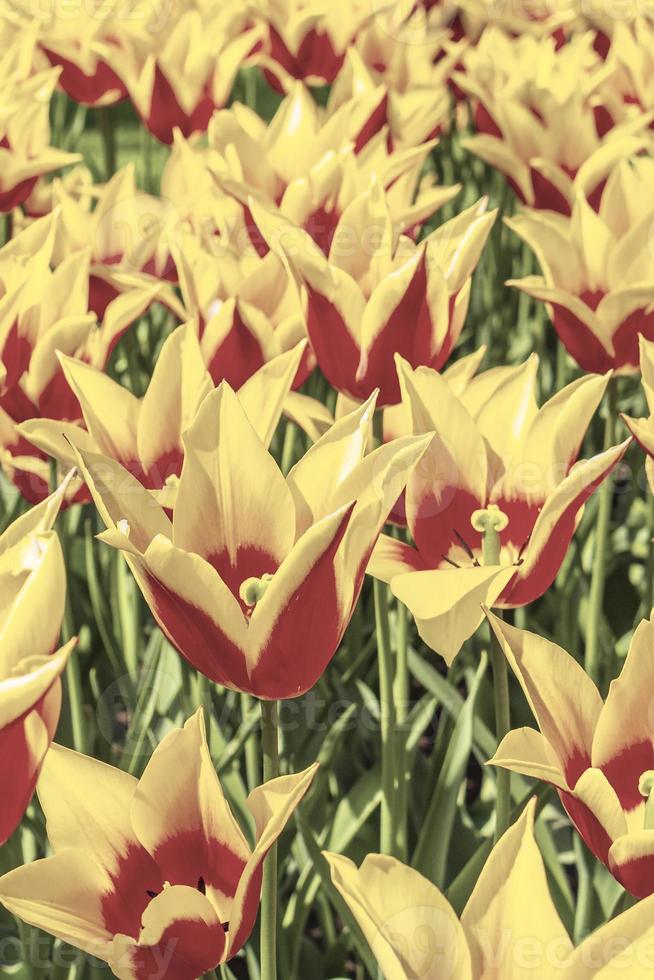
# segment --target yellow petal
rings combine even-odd
[[[184,435],[185,457],[175,505],[173,528],[175,545],[215,562],[238,568],[240,556],[258,552],[269,565],[263,571],[273,572],[289,551],[295,538],[295,511],[292,498],[276,462],[259,439],[235,393],[224,381],[218,389],[210,393],[204,401],[192,425]],[[241,581],[255,572],[246,570]]]
[[[437,980],[443,976],[455,980],[472,980],[471,958],[465,934],[454,912],[446,899],[431,882],[416,871],[391,857],[369,853],[359,869],[347,857],[324,851],[324,855],[330,867],[333,883],[346,902],[365,936],[386,980],[405,980],[410,977],[420,980]]]
[[[535,634],[510,626],[489,612],[489,621],[533,711],[542,733],[550,745],[567,780],[573,785],[578,775],[577,767],[585,768],[590,758],[593,737],[603,703],[596,687],[578,663],[559,646]],[[573,767],[568,772],[568,764]]]
[[[471,950],[474,977],[484,977],[493,973],[507,980],[521,980],[526,975],[543,980],[551,980],[553,974],[551,957],[554,950],[558,961],[565,960],[572,949],[572,944],[559,917],[550,894],[544,864],[534,837],[535,801],[532,801],[521,816],[497,843],[486,863],[461,917],[461,921]]]
[[[476,630],[483,619],[482,604],[492,605],[516,573],[513,567],[490,566],[420,571],[399,575],[391,580],[391,589],[394,595],[408,606],[415,619],[419,634],[429,647],[441,655],[450,665],[464,643]]]

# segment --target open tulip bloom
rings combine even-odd
[[[89,308],[89,252],[72,253],[53,269],[52,253],[57,224],[57,215],[36,221],[0,250],[0,363],[4,368],[4,377],[0,384],[0,445],[5,470],[27,500],[38,502],[48,495],[49,468],[47,460],[18,433],[17,425],[31,419],[82,420],[80,404],[67,381],[59,358],[61,353],[79,358],[100,369],[104,368],[117,342],[134,320],[141,316],[159,294],[161,284],[137,285],[112,300],[105,309],[101,326]],[[22,237],[35,246],[33,254],[25,256],[18,253],[17,244]]]
[[[597,214],[582,194],[577,196],[570,219],[550,212],[529,211],[507,220],[507,224],[531,247],[538,259],[543,275],[510,280],[508,284],[544,303],[560,339],[570,354],[585,371],[603,372],[612,369],[622,373],[634,373],[638,367],[638,334],[654,340],[654,257],[651,240],[654,218],[653,167],[651,159],[627,162],[614,170],[607,184]]]
[[[426,877],[392,857],[369,854],[359,869],[347,857],[326,853],[335,886],[349,906],[380,965],[385,980],[490,980],[491,976],[507,980],[554,980],[617,980],[621,977],[646,977],[654,962],[651,943],[654,936],[654,899],[623,913],[588,937],[575,948],[559,916],[550,893],[544,863],[534,837],[534,802],[493,848],[459,919],[443,894]]]
[[[595,685],[575,659],[556,644],[527,631],[515,629],[489,613],[490,622],[531,707],[540,730],[525,728],[513,730],[502,740],[491,763],[555,785],[567,812],[590,850],[634,896],[642,897],[654,894],[654,723],[652,713],[652,692],[654,688],[654,619],[642,620],[634,633],[620,677],[612,682],[604,703]]]
[[[143,398],[139,399],[103,372],[77,359],[59,355],[64,375],[78,401],[84,420],[85,430],[77,423],[45,419],[30,420],[17,427],[20,436],[57,461],[67,470],[76,465],[73,444],[117,460],[166,506],[173,502],[183,460],[182,435],[191,424],[201,403],[214,386],[203,360],[194,325],[186,324],[173,331],[163,344],[150,384]],[[239,400],[266,447],[272,438],[286,403],[306,342],[268,362],[238,390]],[[315,433],[317,425],[311,414],[292,412],[295,420]]]
[[[62,698],[60,678],[75,641],[70,642],[55,652],[64,611],[66,582],[62,551],[52,526],[57,516],[65,487],[61,486],[51,497],[16,520],[0,537],[0,769],[3,785],[0,801],[0,846],[8,839],[19,823],[32,796],[40,768],[58,724]]]
[[[510,371],[490,371],[477,377],[458,398],[443,377],[428,368],[412,369],[408,363],[397,357],[403,399],[415,434],[435,431],[436,435],[407,483],[406,515],[414,546],[384,535],[379,540],[369,570],[372,575],[389,583],[394,594],[410,608],[423,640],[450,663],[483,619],[479,603],[511,608],[533,602],[551,585],[566,554],[584,503],[623,457],[630,440],[583,461],[576,462],[585,432],[606,388],[608,377],[590,376],[574,381],[538,409],[535,397],[538,358],[534,355],[524,364]],[[498,537],[498,550],[492,562],[483,560],[484,521],[491,520]]]
[[[288,264],[301,290],[306,291],[307,330],[318,364],[332,385],[340,392],[360,401],[379,388],[379,406],[397,404],[401,397],[394,356],[398,352],[414,366],[425,365],[438,369],[444,365],[462,330],[469,301],[471,278],[497,213],[487,212],[485,199],[439,227],[418,244],[398,231],[392,220],[381,188],[374,186],[347,208],[337,227],[328,258],[323,255],[304,231],[252,202],[253,215],[270,244]]]
[[[77,456],[81,470],[108,530],[100,538],[122,551],[159,625],[184,657],[198,670],[217,683],[267,699],[293,698],[309,690],[322,674],[338,646],[356,604],[370,554],[390,510],[431,436],[406,437],[363,456],[370,437],[374,399],[335,424],[296,464],[285,479],[231,388],[224,382],[206,397],[184,438],[184,460],[171,521],[149,492],[115,460],[78,448]]]
[[[182,980],[193,980],[234,956],[248,939],[258,914],[263,860],[309,788],[317,767],[313,766],[299,774],[280,777],[252,790],[246,804],[255,828],[255,845],[252,849],[230,810],[212,764],[200,709],[182,728],[171,731],[155,750],[140,780],[122,771],[63,747],[53,746],[43,767],[38,790],[53,854],[0,877],[0,901],[18,917],[107,962],[120,980],[147,980],[155,975]]]

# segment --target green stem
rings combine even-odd
[[[494,633],[492,633],[490,654],[493,676],[494,699],[497,741],[499,745],[510,729],[510,704],[507,663],[504,654]],[[510,825],[511,801],[511,773],[508,769],[498,768],[496,774],[496,807],[495,838],[496,842],[503,835]]]
[[[116,154],[114,132],[113,124],[110,107],[106,106],[98,107],[98,117],[103,146],[104,158],[105,177],[108,181],[116,171]]]
[[[86,723],[84,713],[84,701],[79,662],[79,650],[73,650],[67,662],[65,671],[73,744],[74,749],[82,754],[87,752]],[[60,527],[62,548],[67,564],[70,569],[70,552],[73,535],[71,526],[72,510],[60,516]],[[62,629],[62,638],[65,644],[75,635],[75,628],[71,602],[71,589],[69,580],[67,590]]]
[[[395,705],[393,697],[393,667],[390,638],[388,607],[388,588],[386,584],[375,579],[373,585],[376,630],[378,653],[381,728],[381,752],[382,786],[380,848],[382,854],[393,854],[395,839],[396,783],[395,772],[395,732],[396,728]]]
[[[283,474],[287,475],[293,464],[297,429],[293,422],[287,421],[284,436],[283,444],[280,467]]]
[[[573,849],[575,854],[578,880],[573,937],[576,945],[580,943],[589,935],[593,901],[593,893],[591,873],[592,867],[592,859],[578,835],[573,834]]]
[[[510,703],[507,662],[500,645],[492,630],[490,656],[493,674],[493,682],[496,734],[498,746],[510,730]],[[505,524],[507,518],[495,507],[490,506],[485,512],[480,512],[476,522],[473,519],[473,526],[482,533],[482,553],[484,566],[500,565],[501,545],[500,532]],[[509,770],[498,768],[496,775],[495,835],[496,842],[503,835],[510,825],[511,800],[511,774]]]
[[[266,858],[264,866],[261,905],[260,958],[261,980],[277,980],[277,908],[278,864],[277,845],[273,844]],[[265,782],[277,777],[279,772],[278,706],[276,701],[261,701],[263,772]]]
[[[255,728],[245,741],[245,753],[246,775],[248,791],[250,792],[261,783],[261,761],[259,749],[259,745]],[[240,697],[241,709],[241,714],[243,722],[249,718],[253,704],[251,696],[245,693],[241,693]]]
[[[594,546],[594,555],[589,600],[588,623],[586,635],[585,666],[586,673],[597,683],[599,679],[600,667],[600,631],[607,565],[613,487],[612,478],[606,477],[599,490],[599,503]],[[612,446],[615,435],[616,397],[615,382],[611,380],[608,387],[604,439],[604,450]]]
[[[396,769],[398,784],[395,836],[395,853],[399,859],[406,862],[408,854],[407,836],[408,828],[408,781],[406,744],[407,734],[406,727],[408,714],[409,690],[408,647],[408,622],[407,607],[398,600],[396,614],[396,659],[393,692],[396,714]]]

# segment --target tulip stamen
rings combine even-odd
[[[654,770],[648,770],[643,773],[639,780],[638,788],[640,793],[646,800],[645,804],[644,827],[645,830],[654,830]]]
[[[456,562],[448,557],[447,555],[443,554],[442,557],[443,560],[455,568],[456,568],[458,569],[462,567]]]
[[[197,887],[201,894],[206,895],[206,884],[204,879],[201,875],[198,880]]]
[[[459,542],[466,552],[468,556],[472,561],[475,566],[479,566],[479,562],[472,549],[457,529],[453,529],[455,535]]]
[[[146,889],[146,894],[152,899],[156,898],[156,897],[161,893],[153,890],[147,889]]]
[[[249,609],[253,609],[265,594],[273,578],[272,573],[264,573],[260,578],[254,577],[250,577],[243,581],[239,589],[239,595],[241,600]]]
[[[482,534],[482,553],[484,566],[496,565],[500,564],[501,549],[500,532],[508,526],[508,516],[495,504],[489,504],[486,508],[474,511],[470,519],[473,529]]]
[[[518,565],[522,564],[524,560],[524,553],[530,541],[531,535],[528,535],[523,543],[520,548],[515,564]]]

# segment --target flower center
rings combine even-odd
[[[508,526],[508,516],[495,504],[489,504],[486,508],[474,511],[470,518],[473,529],[482,535],[482,557],[484,566],[500,564],[501,545],[500,532]]]

